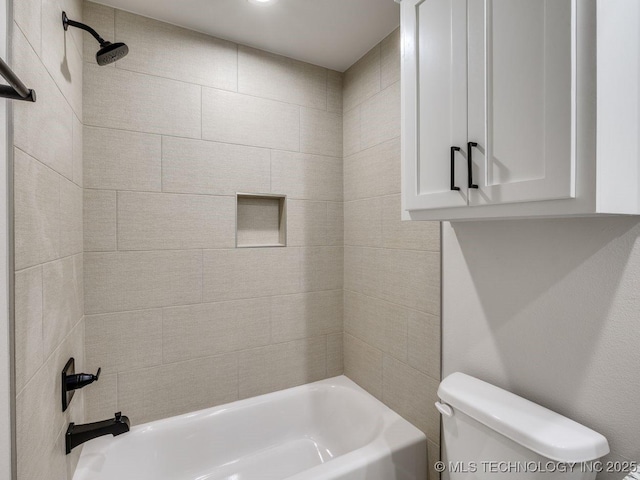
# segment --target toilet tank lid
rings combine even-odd
[[[528,449],[554,461],[569,463],[574,462],[586,462],[600,458],[609,453],[609,444],[604,436],[574,421],[521,397],[490,384],[465,374],[458,372],[446,377],[439,386],[438,397],[455,409],[461,412]]]

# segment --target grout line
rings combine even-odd
[[[325,88],[326,92],[325,99],[325,111],[329,112],[329,97],[330,93],[329,86],[329,69],[325,69]],[[340,116],[342,116],[341,113]]]
[[[338,160],[342,161],[343,157],[341,156],[336,156],[317,154],[307,153],[296,150],[292,150],[256,145],[228,142],[217,140],[213,140],[206,138],[201,138],[176,135],[162,132],[162,133],[131,129],[119,128],[113,126],[93,124],[85,121],[82,126],[97,129],[104,129],[121,132],[158,136],[169,138],[204,142],[225,145],[275,151],[275,152],[294,153],[312,157],[319,157],[324,160]],[[373,148],[374,147],[369,147],[366,149]]]
[[[19,397],[29,386],[34,380],[47,363],[53,358],[63,345],[67,342],[70,337],[74,333],[76,329],[79,324],[85,317],[83,314],[80,319],[76,322],[72,326],[67,334],[60,340],[56,346],[49,354],[44,360],[40,366],[26,382],[20,390],[15,392],[15,398]]]
[[[42,44],[40,49],[41,53],[39,54],[34,50],[33,46],[29,41],[29,39],[25,32],[21,29],[19,24],[14,19],[13,23],[23,35],[29,47],[39,61],[40,66],[44,69],[47,74],[49,78],[53,83],[56,89],[60,94],[70,109],[71,111],[75,113],[75,110],[70,101],[60,87],[49,70],[41,57],[42,53]],[[81,90],[83,87],[84,79],[80,86]],[[42,24],[42,11],[41,13],[41,26]],[[80,58],[82,63],[83,63],[81,54]],[[41,37],[41,43],[43,40]]]
[[[161,368],[168,365],[184,364],[197,361],[222,357],[234,357],[238,359],[240,353],[258,351],[266,348],[282,346],[325,338],[328,334],[318,334],[313,336],[299,338],[251,347],[211,354],[207,354],[178,360],[178,361],[152,365],[144,366],[125,371],[127,373],[145,371]],[[118,372],[108,374],[110,375],[114,374],[118,375],[124,373],[122,370]]]
[[[327,112],[321,108],[279,99],[257,95],[226,88],[199,83],[188,82],[188,81],[137,70],[120,66],[117,66],[118,70],[121,72],[127,72],[135,75],[144,76],[165,80],[169,82],[174,82],[195,87],[200,87],[203,89],[217,90],[222,92],[231,93],[261,100],[277,103],[284,105],[301,107],[313,109]],[[93,69],[95,66],[96,71],[102,67],[96,66],[94,62],[82,60],[84,65],[88,65]],[[334,112],[340,115],[342,113]]]
[[[269,152],[269,189],[270,193],[273,193],[273,152],[272,148]]]
[[[164,139],[162,135],[160,138],[160,192],[164,194],[164,174],[163,170],[164,166]]]
[[[119,200],[119,193],[116,189],[115,194],[115,246],[116,250],[114,251],[119,251],[119,237],[118,224],[118,220],[119,212],[118,214]]]
[[[236,199],[236,193],[222,194],[194,193],[188,192],[159,191],[141,190],[124,189],[116,187],[99,188],[93,187],[80,187],[75,184],[78,188],[100,192],[114,191],[130,193],[149,194],[179,195],[182,196],[202,196],[218,198]],[[344,203],[340,200],[336,200],[321,198],[295,197],[287,194],[287,198],[290,200],[310,202],[329,202],[337,204]],[[391,194],[387,196],[400,195],[398,194]],[[261,192],[264,193],[271,193],[269,192]]]
[[[161,306],[156,306],[145,308],[136,308],[125,310],[112,311],[92,313],[86,313],[85,318],[91,318],[101,316],[106,316],[117,315],[140,312],[148,312],[160,309],[166,309],[187,308],[196,305],[210,305],[225,304],[235,302],[246,302],[276,298],[303,295],[317,294],[329,292],[341,292],[343,289],[333,289],[308,291],[304,292],[270,295],[223,300],[178,304],[173,304]]]
[[[83,254],[89,254],[93,255],[102,254],[116,254],[121,253],[125,254],[140,253],[169,253],[182,252],[187,253],[200,251],[213,252],[220,252],[225,251],[229,252],[250,251],[262,251],[267,252],[281,249],[285,251],[286,247],[265,247],[261,246],[243,247],[236,247],[233,245],[216,248],[201,248],[203,247],[189,248],[159,249],[141,249],[137,250],[133,249],[107,250],[85,251],[72,254],[39,264],[26,267],[20,270],[21,271],[41,265],[49,263],[73,256]],[[289,249],[342,249],[343,245],[334,245],[327,244],[323,245],[289,245]],[[374,248],[372,247],[362,247],[365,248]]]
[[[119,388],[119,372],[116,372],[116,384],[115,388],[116,404],[116,411],[120,411],[119,406],[120,401]]]
[[[302,152],[302,106],[299,106],[298,109],[298,152]]]
[[[236,352],[236,381],[237,399],[240,399],[240,361],[239,354],[240,353]]]
[[[43,267],[47,265],[74,257],[80,255],[82,255],[86,252],[80,251],[82,252],[78,252],[63,256],[34,265],[28,266],[14,272],[14,274],[23,273],[21,272],[39,267]]]
[[[436,319],[440,319],[441,315],[430,312],[420,310],[401,304],[378,297],[370,295],[360,292],[354,290],[346,289],[345,287],[344,292],[362,296],[375,300],[383,302],[399,307],[403,308],[410,311],[424,315],[428,315]]]
[[[204,254],[205,250],[203,248],[201,251],[201,302],[204,303]]]
[[[164,331],[164,308],[160,308],[160,320],[161,340],[160,344],[161,356],[161,362],[164,366],[165,362],[164,345],[165,336]]]
[[[80,188],[85,188],[78,185],[71,179],[64,174],[56,170],[51,166],[45,163],[41,160],[37,158],[20,147],[14,144],[9,147],[19,151],[50,171],[51,172],[67,180]]]

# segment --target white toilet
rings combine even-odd
[[[477,480],[506,478],[522,480],[546,479],[581,480],[594,479],[600,466],[597,460],[610,452],[606,437],[586,427],[530,401],[470,376],[460,373],[453,373],[441,382],[438,392],[440,402],[435,403],[443,418],[444,466],[443,478],[451,480]]]

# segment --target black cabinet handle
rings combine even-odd
[[[450,189],[453,191],[459,191],[460,189],[459,187],[455,186],[455,153],[456,151],[460,151],[460,147],[453,146],[451,147],[450,148],[451,176],[451,180]]]
[[[468,142],[467,147],[468,172],[468,188],[478,189],[478,185],[473,183],[472,162],[472,148],[479,145],[475,142]]]

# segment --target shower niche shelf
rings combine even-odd
[[[257,194],[237,193],[236,198],[236,248],[286,247],[286,196],[273,194]]]

